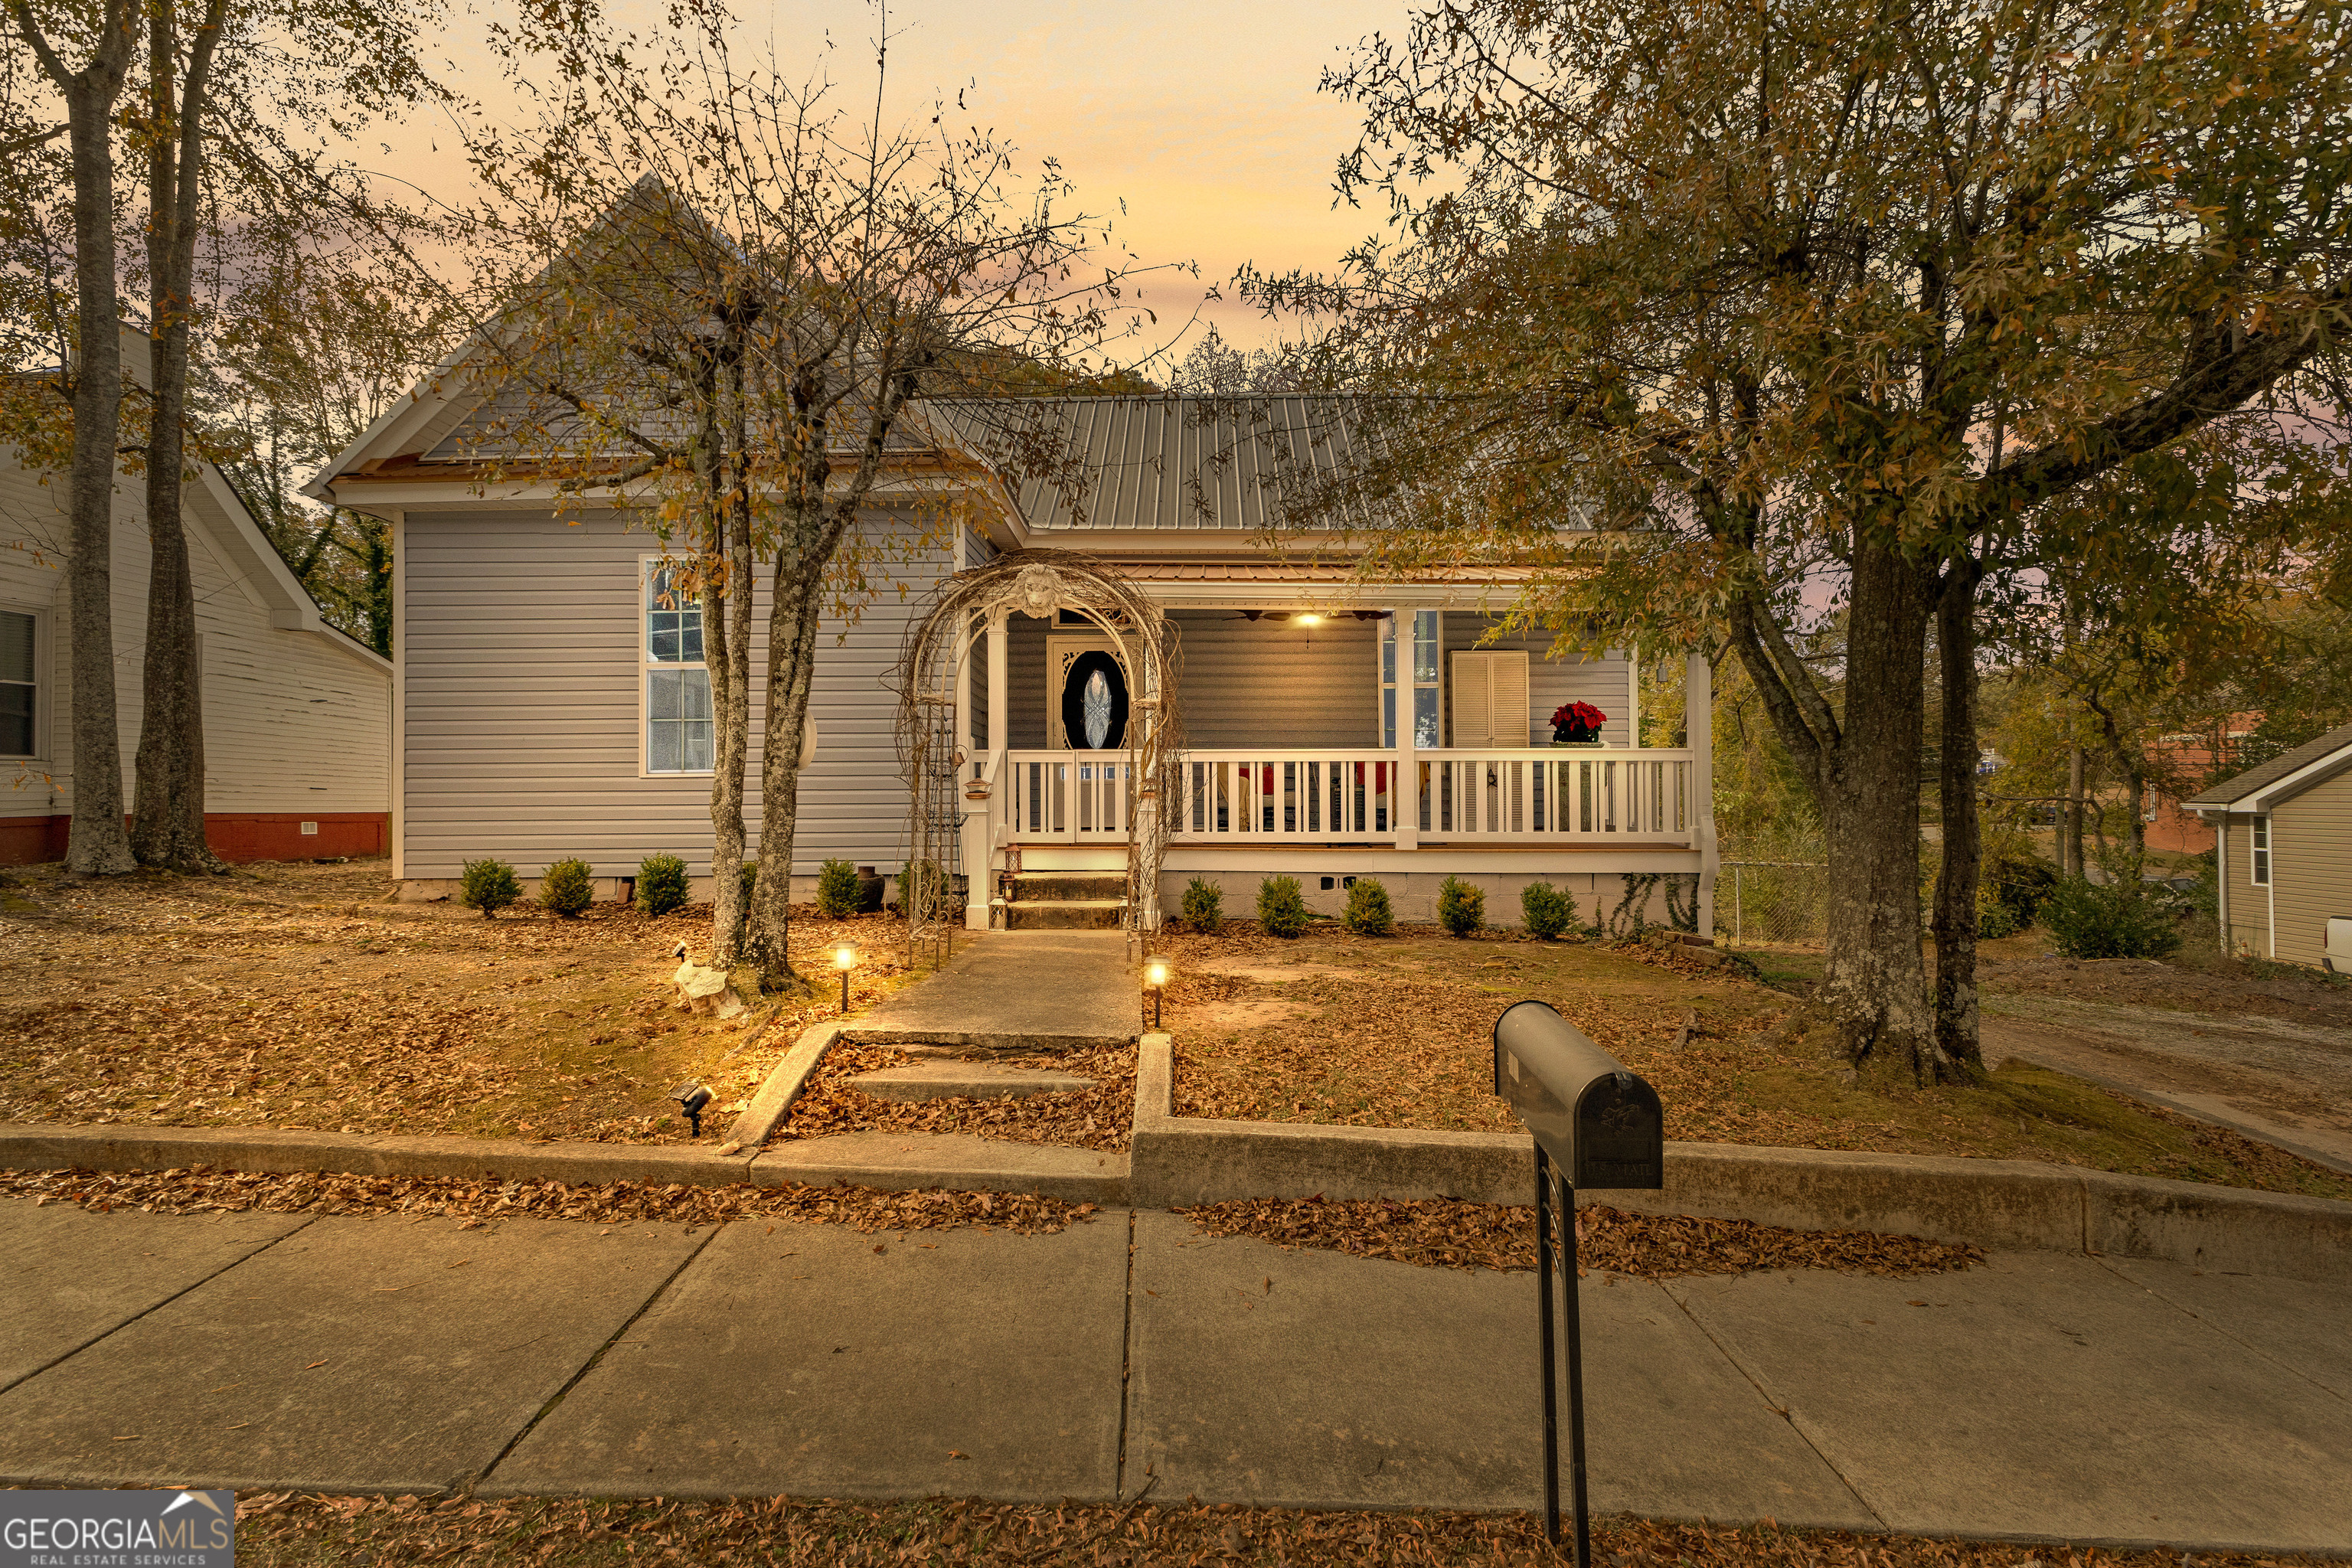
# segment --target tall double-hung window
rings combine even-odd
[[[1398,725],[1400,710],[1409,715],[1415,747],[1431,750],[1441,746],[1441,611],[1402,612],[1381,623],[1382,747],[1398,746]]]
[[[2270,886],[2272,879],[2271,818],[2266,815],[2253,816],[2251,820],[2251,884],[2256,886]]]
[[[29,613],[0,610],[0,757],[28,758],[37,755],[37,720],[39,692],[37,676],[37,618]]]
[[[642,657],[644,665],[646,771],[654,774],[709,773],[713,767],[713,730],[709,679],[704,651],[704,617],[700,601],[679,587],[680,574],[675,565],[656,558],[645,563]]]

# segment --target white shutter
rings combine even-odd
[[[1453,746],[1464,748],[1525,747],[1529,743],[1528,655],[1522,651],[1457,651],[1454,656]]]
[[[1528,662],[1526,652],[1497,652],[1489,655],[1492,683],[1490,726],[1493,745],[1516,749],[1528,746],[1530,740]]]
[[[1453,725],[1452,745],[1462,749],[1488,745],[1491,710],[1490,680],[1486,653],[1460,651],[1454,653]]]

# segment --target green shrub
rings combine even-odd
[[[830,919],[839,919],[856,912],[861,900],[861,889],[855,866],[847,860],[834,858],[823,862],[817,885],[816,900],[820,914]]]
[[[657,918],[683,907],[688,901],[689,881],[687,865],[679,857],[663,852],[646,857],[641,862],[636,878],[635,900],[640,910],[648,917]]]
[[[464,861],[461,872],[460,900],[464,906],[480,910],[485,918],[493,918],[498,910],[512,905],[520,899],[520,889],[511,864],[492,858]]]
[[[2176,951],[2181,943],[2173,898],[2160,897],[2139,880],[2135,866],[2126,876],[2117,868],[2109,868],[2110,881],[2103,887],[2076,875],[2059,878],[2040,912],[2056,951],[2071,958],[2160,958]]]
[[[2015,854],[1989,858],[1981,868],[1979,901],[1980,910],[1988,894],[2008,912],[2011,934],[2033,924],[2042,904],[2059,879],[2055,869],[2032,854]],[[1990,927],[1984,927],[1984,934],[1990,935]]]
[[[1547,882],[1534,882],[1524,887],[1521,897],[1523,922],[1529,935],[1545,940],[1557,938],[1577,925],[1575,903],[1571,896],[1557,889]]]
[[[747,860],[740,864],[740,901],[743,907],[748,910],[751,904],[758,877],[758,866],[755,860]]]
[[[593,869],[587,862],[573,857],[550,864],[541,875],[539,900],[541,906],[560,918],[574,919],[590,906],[593,898]]]
[[[1991,941],[2015,935],[2022,928],[2013,909],[1989,887],[1980,885],[1977,903],[1978,930],[1979,940]]]
[[[1181,897],[1181,911],[1183,921],[1191,931],[1214,935],[1220,931],[1223,923],[1222,906],[1223,890],[1221,884],[1195,876],[1188,883]]]
[[[1282,939],[1294,939],[1304,934],[1308,923],[1308,913],[1298,879],[1288,875],[1265,878],[1261,884],[1257,902],[1259,922],[1267,934]]]
[[[1394,920],[1391,901],[1383,884],[1374,878],[1365,877],[1357,879],[1349,889],[1343,922],[1347,930],[1357,935],[1383,936],[1394,933]]]
[[[1442,885],[1438,903],[1438,919],[1444,929],[1457,938],[1465,937],[1481,930],[1485,924],[1483,890],[1449,876]]]

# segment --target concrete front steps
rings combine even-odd
[[[1013,898],[1005,906],[1007,930],[1114,930],[1121,928],[1125,910],[1127,879],[1123,870],[1048,870],[1023,873],[1014,878]]]
[[[911,1100],[953,1098],[993,1099],[1082,1090],[1095,1086],[1096,1079],[1048,1069],[1013,1068],[969,1059],[944,1058],[860,1074],[849,1079],[850,1086],[862,1093],[879,1099]]]

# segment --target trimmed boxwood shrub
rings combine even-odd
[[[587,862],[575,858],[569,858],[547,866],[541,879],[539,900],[542,907],[562,919],[575,919],[592,904],[593,896],[593,870]]]
[[[1442,884],[1438,902],[1438,918],[1443,928],[1456,938],[1465,937],[1481,930],[1485,924],[1483,890],[1450,876]]]
[[[1576,911],[1572,897],[1555,889],[1549,883],[1538,881],[1525,886],[1521,896],[1523,921],[1528,933],[1539,939],[1549,940],[1559,937],[1576,924]]]
[[[1367,936],[1383,936],[1394,933],[1394,920],[1391,901],[1383,884],[1375,878],[1365,877],[1357,879],[1349,889],[1343,924],[1350,933]]]
[[[1300,882],[1296,877],[1276,876],[1265,879],[1261,884],[1257,903],[1259,922],[1267,934],[1282,939],[1294,939],[1305,934],[1309,918]]]
[[[1181,896],[1181,913],[1185,925],[1192,931],[1214,935],[1222,929],[1222,885],[1195,876],[1190,880]]]
[[[816,897],[819,912],[827,919],[839,919],[856,912],[861,900],[861,889],[854,864],[845,859],[833,858],[824,861],[819,876]]]
[[[635,900],[640,910],[648,917],[657,918],[685,906],[688,900],[689,881],[687,865],[679,857],[663,852],[646,857],[640,863],[635,886]]]
[[[460,879],[460,900],[463,906],[478,909],[486,918],[494,918],[498,910],[517,903],[522,895],[511,864],[493,858],[464,861]]]

